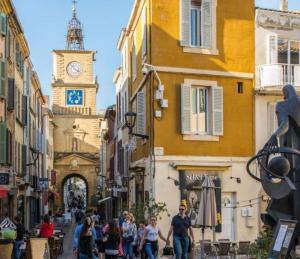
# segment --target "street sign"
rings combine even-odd
[[[9,185],[9,173],[0,173],[0,185]]]
[[[39,187],[42,189],[47,189],[48,187],[48,178],[39,178]]]

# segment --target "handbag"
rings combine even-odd
[[[173,247],[165,246],[163,250],[163,255],[166,256],[173,256],[174,255],[174,251]]]
[[[191,237],[187,237],[189,238],[188,251],[188,253],[191,253],[192,249],[192,244]]]

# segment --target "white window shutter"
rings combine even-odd
[[[146,21],[147,21],[146,16],[146,7],[144,7],[142,14],[142,57],[143,59],[146,55],[147,51],[147,28],[146,30],[147,26]]]
[[[137,127],[137,133],[140,134],[145,134],[146,132],[145,128],[146,124],[145,117],[145,93],[142,91],[141,91],[137,93],[137,119],[136,123]]]
[[[277,64],[278,62],[278,40],[277,35],[273,34],[268,36],[268,51],[269,55],[268,56],[268,64]]]
[[[213,131],[213,135],[218,136],[223,136],[224,131],[223,120],[223,87],[212,87],[212,121]]]
[[[181,87],[181,126],[182,134],[189,134],[193,133],[191,131],[191,85],[189,84],[182,84]]]
[[[278,122],[276,114],[276,103],[268,103],[268,123],[267,127],[268,131],[268,137],[269,137],[275,132],[278,127]]]
[[[189,46],[190,44],[190,12],[191,0],[180,0],[180,25],[181,23],[180,30],[180,41],[182,46]]]
[[[202,0],[202,28],[201,32],[202,43],[202,47],[209,48],[213,47],[212,46],[212,0]]]

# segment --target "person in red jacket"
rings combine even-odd
[[[45,215],[43,219],[44,223],[41,225],[40,232],[40,237],[44,238],[48,238],[52,236],[54,232],[54,225],[50,222],[50,218],[49,215]]]

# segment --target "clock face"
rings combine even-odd
[[[70,62],[67,67],[67,71],[70,76],[79,76],[82,72],[81,64],[79,62],[75,61],[71,62]]]
[[[68,89],[67,91],[66,89],[66,104],[69,105],[83,105],[83,90]]]

